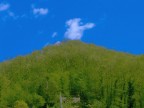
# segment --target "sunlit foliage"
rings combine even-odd
[[[144,108],[144,56],[135,56],[128,54],[113,51],[90,44],[86,44],[78,41],[70,41],[68,42],[64,42],[58,45],[49,46],[44,48],[43,50],[34,52],[30,55],[22,57],[18,57],[12,60],[4,62],[0,64],[0,108],[19,108],[19,106],[23,106],[23,108],[60,108],[60,94],[62,95],[64,108],[72,108],[76,107],[83,108]]]

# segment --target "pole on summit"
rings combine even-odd
[[[62,101],[62,96],[60,91],[60,108],[63,108]]]

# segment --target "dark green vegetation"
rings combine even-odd
[[[0,64],[0,108],[60,108],[60,101],[59,103],[60,93],[61,93],[63,98],[65,98],[65,102],[63,102],[63,108],[76,108],[76,106],[80,108],[144,108],[144,56],[135,56],[128,54],[121,53],[104,49],[104,48],[97,47],[91,44],[87,44],[76,41],[68,41],[70,42],[65,42],[59,45],[49,46],[40,51],[35,52],[30,55],[23,57],[18,57],[15,59]],[[73,98],[80,98],[80,102],[73,103]]]

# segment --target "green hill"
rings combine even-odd
[[[33,52],[32,54],[22,57],[18,57],[12,60],[4,62],[0,64],[0,108],[60,108],[60,93],[63,99],[63,104],[62,104],[64,108],[144,108],[144,56],[136,56],[132,55],[105,49],[105,48],[98,47],[92,44],[86,44],[79,41],[71,41],[67,42],[64,42],[60,44],[46,47],[40,51]]]

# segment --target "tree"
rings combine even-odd
[[[27,103],[22,100],[19,100],[15,102],[14,107],[15,108],[29,108],[27,104]]]

